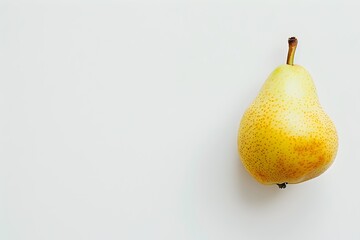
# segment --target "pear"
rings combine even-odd
[[[336,129],[332,121],[323,110],[319,102],[314,83],[310,75],[302,66],[294,65],[294,56],[298,41],[294,36],[288,39],[289,47],[287,64],[279,66],[273,71],[265,82],[256,98],[243,115],[238,132],[238,151],[243,164],[247,171],[258,181],[263,184],[276,184],[281,188],[285,188],[287,184],[297,184],[315,178],[327,170],[335,158],[338,146],[338,139]]]

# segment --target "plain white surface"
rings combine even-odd
[[[0,240],[182,239],[206,240],[230,239],[294,239],[360,239],[359,138],[360,131],[359,62],[360,51],[359,6],[339,3],[317,4],[277,1],[273,5],[258,0],[251,3],[232,1],[142,2],[83,2],[78,0],[73,4],[46,4],[2,3],[0,12]],[[313,76],[322,105],[337,126],[340,142],[338,155],[333,166],[319,178],[281,190],[274,186],[264,186],[257,183],[245,172],[238,158],[236,143],[238,125],[242,115],[271,71],[286,60],[287,38],[294,35],[300,39],[295,62],[306,67]]]

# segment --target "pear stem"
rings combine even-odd
[[[288,53],[286,64],[290,65],[294,65],[294,61],[295,51],[297,46],[298,40],[297,41],[296,37],[292,37],[288,39],[289,48]]]

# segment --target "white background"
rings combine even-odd
[[[360,113],[359,106],[360,6],[336,2],[318,3],[290,1],[276,1],[270,4],[265,1],[184,1],[118,1],[79,1],[58,3],[0,3],[0,240],[37,240],[188,239],[193,240],[252,239],[360,239],[360,174],[359,133]],[[244,171],[237,153],[237,129],[242,115],[271,71],[286,60],[287,40],[290,35],[298,37],[299,41],[295,62],[306,67],[313,76],[322,105],[337,126],[340,144],[336,161],[328,171],[319,178],[281,190],[274,186],[261,186]]]

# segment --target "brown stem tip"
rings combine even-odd
[[[289,47],[292,46],[296,47],[298,42],[297,38],[295,37],[291,37],[288,39]]]
[[[294,65],[294,60],[295,52],[298,42],[297,38],[295,37],[290,37],[288,40],[289,47],[287,59],[286,63],[289,65]]]

